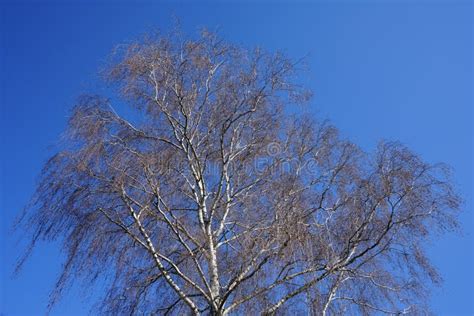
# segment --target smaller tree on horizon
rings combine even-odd
[[[296,83],[296,64],[281,54],[270,54],[258,49],[250,51],[227,43],[211,33],[204,30],[197,39],[184,39],[176,33],[150,37],[117,50],[106,73],[106,80],[118,94],[109,99],[101,96],[82,96],[73,109],[62,148],[45,165],[31,205],[19,220],[19,225],[28,232],[31,242],[19,266],[27,259],[36,241],[61,241],[66,260],[51,296],[51,308],[69,286],[78,279],[100,285],[105,289],[93,311],[98,314],[129,315],[207,314],[212,315],[245,314],[303,314],[308,315],[371,314],[425,314],[429,309],[426,303],[430,283],[438,283],[441,279],[427,257],[423,245],[433,234],[456,228],[460,198],[454,191],[449,178],[449,168],[442,164],[429,164],[398,142],[381,142],[374,153],[368,154],[351,142],[340,137],[337,129],[329,123],[316,120],[301,107],[309,100],[309,93]],[[113,104],[118,102],[131,108],[129,117],[117,114]]]

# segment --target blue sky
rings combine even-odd
[[[37,315],[45,312],[48,295],[63,260],[56,244],[42,244],[34,253],[19,276],[11,279],[14,263],[19,253],[17,240],[22,232],[11,232],[11,222],[31,196],[42,164],[54,151],[54,146],[65,125],[69,110],[78,95],[89,91],[100,92],[96,72],[104,63],[113,46],[130,40],[157,27],[165,30],[173,24],[173,14],[180,18],[183,30],[190,35],[202,26],[217,30],[227,40],[250,47],[258,45],[270,50],[281,49],[295,59],[307,55],[310,70],[304,79],[315,92],[312,108],[316,116],[329,119],[341,129],[343,135],[369,150],[381,139],[396,139],[406,144],[430,162],[446,162],[455,168],[455,181],[465,201],[461,218],[464,234],[448,234],[430,243],[430,256],[445,279],[443,287],[435,290],[431,301],[434,311],[440,315],[474,315],[473,232],[474,228],[473,205],[473,116],[474,100],[473,3],[454,1],[405,1],[373,1],[279,2],[261,1],[256,3],[229,1],[194,4],[190,2],[142,2],[113,4],[109,2],[63,2],[55,1],[13,2],[0,4],[1,61],[0,65],[1,91],[1,193],[0,198],[1,226],[0,264],[1,268],[0,315]],[[79,283],[54,311],[52,315],[81,315],[87,312],[93,292],[86,295],[77,290]]]

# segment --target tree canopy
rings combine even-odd
[[[447,165],[427,163],[403,145],[396,142],[381,142],[372,154],[339,135],[338,130],[328,122],[316,120],[305,108],[311,94],[298,84],[298,64],[279,53],[269,53],[259,49],[249,50],[227,43],[214,34],[203,31],[198,38],[186,39],[176,33],[152,36],[116,49],[104,77],[116,94],[110,97],[93,95],[81,96],[72,112],[61,149],[44,165],[34,198],[19,223],[28,230],[32,242],[23,259],[39,240],[59,240],[62,244],[66,260],[51,297],[51,307],[74,280],[80,279],[104,285],[105,290],[93,311],[105,314],[275,314],[335,315],[343,313],[378,314],[424,314],[429,308],[425,305],[430,282],[440,282],[440,277],[427,258],[423,245],[431,235],[455,228],[460,199],[453,189]],[[130,115],[118,115],[116,103],[130,107]]]

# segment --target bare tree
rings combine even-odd
[[[295,107],[306,102],[309,94],[296,83],[296,64],[282,55],[265,53],[258,49],[250,51],[228,44],[209,32],[204,32],[196,39],[183,39],[177,34],[153,36],[117,50],[106,73],[107,80],[120,97],[108,99],[97,96],[81,96],[70,118],[66,141],[61,150],[46,163],[32,204],[19,222],[29,230],[32,241],[24,259],[38,240],[61,240],[66,254],[66,261],[51,297],[52,306],[71,283],[79,278],[91,283],[99,280],[106,290],[95,309],[96,313],[119,314],[280,314],[328,315],[349,314],[417,314],[426,312],[426,294],[431,282],[439,282],[439,276],[426,257],[422,244],[431,234],[456,228],[456,212],[460,202],[450,183],[448,167],[426,163],[399,143],[382,142],[373,154],[368,154],[352,143],[339,137],[337,130],[327,122],[319,122]],[[114,104],[130,105],[127,118],[114,110]]]

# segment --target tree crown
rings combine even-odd
[[[281,54],[270,54],[258,49],[250,51],[228,44],[212,33],[204,32],[196,39],[184,39],[177,34],[150,37],[117,50],[105,76],[120,98],[109,99],[99,96],[82,96],[74,108],[68,124],[67,141],[61,150],[45,164],[32,205],[20,222],[29,229],[33,246],[37,240],[61,240],[66,254],[66,261],[51,297],[52,305],[71,281],[80,278],[90,281],[102,280],[107,285],[98,310],[106,314],[178,314],[184,312],[213,314],[299,312],[318,314],[349,312],[372,313],[415,313],[422,312],[427,279],[438,283],[440,278],[425,255],[422,243],[433,232],[455,228],[460,199],[453,190],[447,166],[428,164],[398,142],[381,142],[374,153],[368,154],[349,141],[341,138],[335,126],[314,119],[304,111],[294,111],[288,106],[307,102],[309,94],[295,80],[295,63]],[[140,114],[135,120],[119,115],[112,105],[121,100]]]

